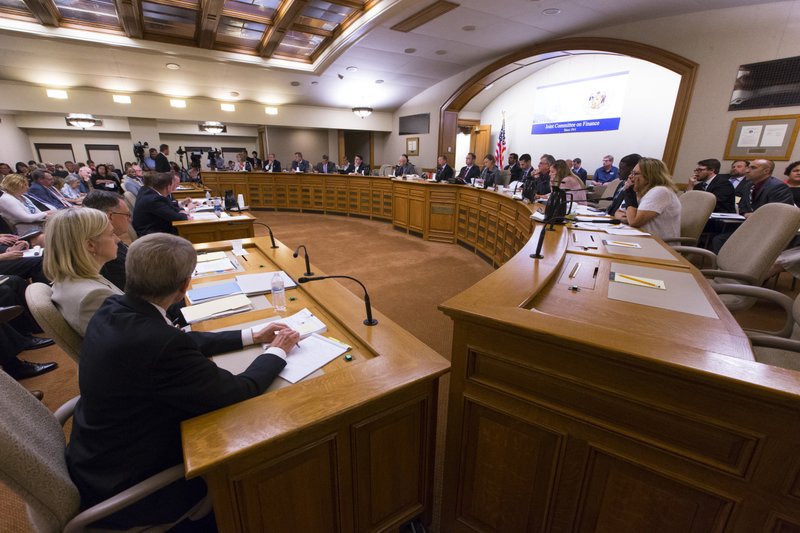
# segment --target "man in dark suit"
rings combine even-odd
[[[418,173],[415,167],[409,160],[407,154],[402,154],[398,160],[398,162],[394,170],[394,177],[401,177],[405,175],[414,175]]]
[[[504,170],[508,170],[510,175],[510,181],[519,181],[522,170],[518,162],[519,156],[515,153],[510,153],[508,157],[508,165],[504,166]]]
[[[333,174],[337,173],[337,169],[335,164],[329,160],[329,155],[322,155],[322,161],[318,163],[315,167],[315,172],[320,173]]]
[[[573,161],[572,172],[578,176],[585,184],[588,178],[588,174],[586,170],[581,166],[582,162],[581,158],[577,157],[572,160]]]
[[[454,173],[453,168],[448,165],[448,159],[446,155],[439,155],[437,159],[437,169],[435,175],[435,180],[438,182],[447,182],[452,181],[454,177]]]
[[[252,151],[251,156],[252,157],[247,158],[247,160],[251,165],[251,169],[261,169],[262,167],[262,161],[258,158],[258,154],[256,151]]]
[[[267,172],[281,172],[281,166],[280,161],[276,160],[274,153],[269,153],[267,160],[264,165],[264,170]]]
[[[159,152],[155,159],[155,172],[167,173],[171,172],[171,166],[167,157],[169,154],[169,146],[165,144],[161,144],[159,148]]]
[[[463,180],[464,183],[471,184],[473,179],[480,176],[480,168],[475,163],[476,155],[471,152],[467,154],[465,161],[466,165],[461,168],[456,178],[458,180]]]
[[[370,169],[369,165],[365,164],[361,155],[359,154],[355,154],[354,159],[354,164],[349,165],[349,166],[346,170],[346,174],[357,175],[370,175]]]
[[[299,152],[294,152],[294,159],[291,165],[291,172],[306,173],[311,171],[311,166],[308,161],[303,159],[303,155]]]
[[[704,160],[698,162],[695,171],[697,174],[697,178],[693,177],[689,179],[689,185],[693,190],[697,190],[709,192],[716,196],[717,200],[714,212],[723,213],[736,213],[734,188],[729,179],[725,176],[718,175],[721,164],[719,160],[713,158]]]
[[[630,174],[633,169],[639,162],[641,155],[635,153],[624,156],[619,163],[619,174],[620,182],[612,195],[611,203],[608,207],[606,213],[612,216],[620,209],[624,199],[624,190]],[[628,187],[634,186],[631,182]]]
[[[81,507],[86,508],[182,461],[180,423],[185,420],[262,394],[285,366],[287,354],[296,344],[300,334],[280,324],[273,324],[257,331],[250,329],[218,333],[186,333],[170,324],[163,310],[184,298],[196,264],[196,253],[189,241],[170,235],[154,234],[135,241],[130,247],[127,260],[126,294],[108,298],[89,323],[80,354],[79,379],[81,398],[75,408],[72,432],[67,452],[67,462],[70,473],[81,494]],[[177,519],[202,498],[207,490],[200,478],[188,481],[181,480],[100,522],[98,526],[124,529],[147,524],[168,523]],[[237,376],[219,368],[207,357],[228,351],[241,350],[244,345],[270,343],[270,347]]]
[[[734,188],[735,194],[735,198],[740,199],[748,195],[753,183],[746,179],[745,176],[747,170],[750,162],[746,160],[734,160],[731,165],[731,169],[728,178]]]
[[[137,198],[133,214],[132,224],[139,237],[152,233],[168,233],[177,234],[177,230],[172,225],[172,221],[188,220],[188,215],[180,210],[171,200],[169,196],[174,189],[175,182],[170,174],[158,173],[152,177],[152,187],[142,187]]]
[[[32,183],[27,193],[28,196],[37,200],[48,207],[48,210],[52,210],[65,209],[71,207],[70,203],[66,201],[62,194],[53,187],[53,176],[47,170],[37,169],[30,174]]]

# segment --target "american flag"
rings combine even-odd
[[[505,119],[504,117],[498,139],[495,156],[496,162],[498,168],[502,169],[504,165],[504,156],[506,149]]]

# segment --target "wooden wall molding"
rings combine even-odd
[[[664,150],[663,160],[670,169],[674,168],[697,74],[698,64],[688,59],[666,50],[641,43],[626,40],[596,37],[577,37],[539,43],[505,56],[485,67],[460,86],[443,104],[440,109],[440,124],[439,153],[448,153],[447,148],[455,146],[455,133],[447,127],[453,113],[457,113],[464,108],[469,101],[488,86],[505,76],[538,61],[551,59],[553,53],[573,51],[592,51],[616,53],[644,60],[666,68],[680,75],[681,79]],[[540,56],[547,54],[546,58]]]

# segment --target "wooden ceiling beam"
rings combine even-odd
[[[332,31],[319,28],[311,26],[304,25],[299,23],[294,23],[291,27],[292,30],[311,34],[324,37],[330,37],[334,34]]]
[[[352,8],[360,10],[364,8],[364,2],[356,0],[328,0],[330,3],[338,5]]]
[[[258,49],[261,56],[266,57],[270,57],[280,43],[286,33],[307,5],[308,0],[284,0],[277,10],[273,19],[273,25],[265,31]]]
[[[27,7],[41,24],[48,26],[58,27],[61,17],[59,12],[53,0],[23,0]]]
[[[224,0],[203,0],[197,24],[195,39],[197,43],[198,47],[209,49],[213,47],[215,41],[219,23],[221,18],[224,4]]]
[[[143,19],[141,0],[114,0],[116,9],[118,16],[126,35],[130,38],[142,39],[144,34]]]

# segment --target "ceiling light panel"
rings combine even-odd
[[[231,103],[222,103],[221,102],[220,107],[222,111],[230,112],[234,112],[235,110],[235,105]]]
[[[131,104],[131,97],[128,95],[122,95],[114,94],[112,97],[114,102],[116,103],[123,104]]]
[[[170,99],[170,106],[174,108],[186,108],[187,104],[185,100],[181,99]]]
[[[56,99],[68,99],[67,90],[57,89],[47,89],[46,92],[48,97]]]

